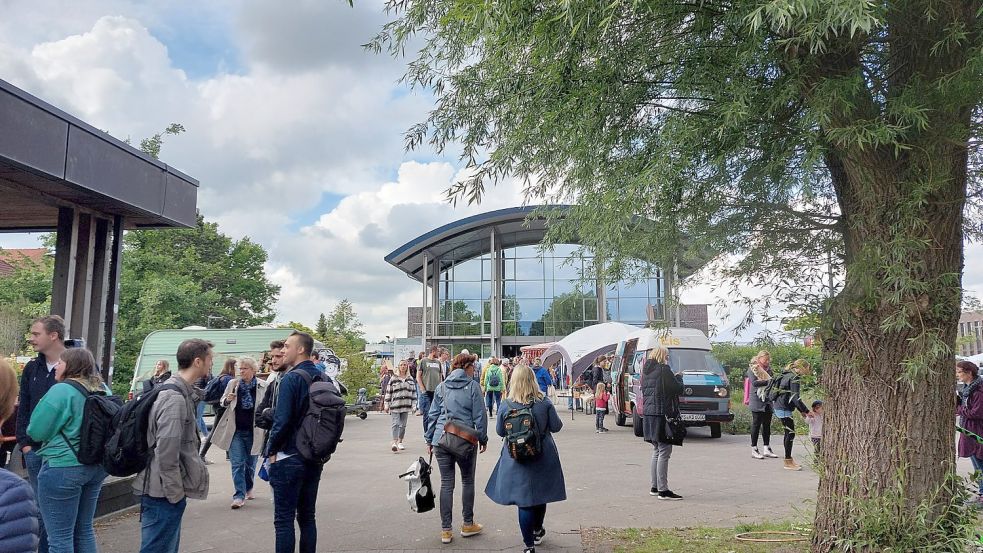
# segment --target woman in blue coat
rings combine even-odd
[[[33,491],[27,481],[13,473],[0,468],[0,550],[4,553],[31,553],[36,552],[39,544],[39,514]],[[12,416],[18,395],[18,379],[13,369],[4,359],[0,357],[0,423]]]
[[[561,430],[563,425],[553,405],[542,393],[532,370],[521,364],[513,372],[509,392],[498,413],[496,431],[499,436],[506,437],[505,419],[511,411],[531,405],[532,414],[542,438],[542,452],[537,459],[521,463],[512,458],[505,444],[485,490],[486,495],[494,502],[503,505],[514,505],[518,507],[519,526],[525,546],[525,553],[535,553],[535,546],[542,542],[546,534],[544,523],[547,503],[566,500],[565,484],[558,452],[552,434]]]

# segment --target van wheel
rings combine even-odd
[[[615,421],[617,426],[623,427],[626,426],[627,421],[627,417],[622,413],[617,413]]]
[[[636,437],[643,437],[643,427],[642,418],[633,412],[632,416],[633,422],[633,432]]]
[[[721,423],[711,423],[709,424],[711,436],[710,437],[715,439],[721,437],[722,433],[722,428]]]

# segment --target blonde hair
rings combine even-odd
[[[596,387],[595,394],[595,396],[599,396],[604,392],[606,388],[605,383],[601,382],[599,382]]]
[[[510,387],[507,397],[508,399],[521,404],[527,404],[544,397],[540,389],[533,372],[529,366],[525,364],[519,364],[513,370],[512,376],[509,383]]]
[[[659,346],[650,350],[647,357],[650,359],[662,364],[668,364],[668,350],[664,347]]]
[[[810,374],[812,372],[810,363],[803,359],[799,358],[794,361],[790,364],[790,368],[795,372],[800,375]]]
[[[0,424],[13,414],[19,391],[18,379],[14,370],[6,359],[0,358]]]

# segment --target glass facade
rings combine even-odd
[[[649,305],[654,309],[656,318],[662,319],[666,293],[665,280],[661,271],[654,267],[637,282],[626,281],[612,284],[605,289],[602,302],[592,266],[593,259],[590,255],[579,256],[577,245],[561,245],[539,257],[537,246],[526,246],[501,249],[499,260],[501,337],[560,337],[604,319],[602,309],[606,309],[607,319],[642,326],[649,320],[648,313]],[[493,261],[490,253],[482,256],[460,261],[441,259],[442,265],[451,264],[438,275],[439,318],[437,336],[490,337],[492,333]]]

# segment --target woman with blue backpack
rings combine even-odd
[[[482,372],[481,379],[481,384],[482,388],[485,392],[485,399],[488,412],[490,417],[494,416],[494,410],[498,410],[500,406],[503,392],[506,388],[507,382],[507,378],[505,372],[501,366],[501,360],[496,357],[492,357],[489,361],[489,366]]]
[[[508,395],[498,412],[496,431],[504,440],[503,448],[499,459],[486,486],[485,493],[493,501],[501,505],[515,505],[518,509],[518,522],[526,553],[535,553],[535,547],[544,540],[546,533],[544,525],[547,504],[566,500],[565,482],[557,448],[552,435],[562,429],[563,425],[551,401],[545,398],[531,369],[525,365],[518,365],[513,372]]]
[[[84,464],[78,459],[82,444],[83,413],[89,394],[112,395],[111,391],[102,380],[91,352],[83,348],[74,348],[63,351],[55,370],[56,384],[46,393],[33,411],[27,431],[31,439],[44,443],[39,452],[43,462],[38,479],[38,493],[39,507],[47,533],[50,553],[97,553],[93,524],[98,497],[107,474],[100,463]]]

